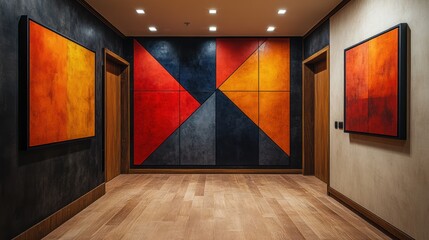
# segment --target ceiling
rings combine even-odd
[[[85,0],[91,6],[126,36],[302,36],[306,33],[342,1],[340,0]],[[211,8],[217,8],[217,15],[211,15],[207,12]],[[281,8],[287,9],[286,15],[278,15],[277,11]],[[276,27],[275,32],[266,32],[267,27],[272,25]],[[145,15],[140,15],[135,12],[139,8],[144,9]],[[217,26],[217,32],[209,32],[209,26]],[[157,32],[148,31],[148,26],[156,26]],[[185,26],[184,22],[190,22],[189,26]]]

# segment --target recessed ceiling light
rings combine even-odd
[[[217,14],[217,10],[215,9],[209,9],[209,14]]]
[[[155,32],[157,31],[157,28],[153,26],[150,26],[148,29],[150,30],[148,31]]]
[[[142,9],[136,9],[136,12],[139,14],[145,14],[145,11]]]
[[[283,15],[288,11],[285,9],[279,9],[278,12],[279,15]]]
[[[276,29],[275,28],[274,26],[270,26],[267,28],[267,32],[272,32]]]
[[[215,26],[210,26],[209,29],[209,31],[213,32],[217,31],[217,27]]]

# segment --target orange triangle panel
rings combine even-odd
[[[151,90],[149,91],[157,90],[174,90],[179,91],[179,83],[148,51],[135,40],[134,41],[134,90]]]
[[[287,38],[268,38],[259,48],[259,91],[290,91],[290,40]]]
[[[242,111],[257,125],[258,125],[258,92],[223,92],[238,108]]]
[[[255,51],[225,82],[221,85],[219,89],[223,91],[258,91],[258,51]]]
[[[290,156],[290,92],[259,92],[259,126],[283,151]]]
[[[180,124],[181,124],[187,120],[192,114],[193,113],[200,107],[200,103],[190,94],[186,91],[181,91],[180,94]]]
[[[255,38],[218,38],[216,41],[216,89],[241,65],[258,47],[259,41]]]

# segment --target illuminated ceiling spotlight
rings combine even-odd
[[[268,32],[273,32],[275,29],[275,27],[273,26],[268,26],[267,31]]]
[[[279,15],[283,15],[288,11],[285,9],[279,9],[278,12]]]

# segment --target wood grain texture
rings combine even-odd
[[[121,125],[121,67],[108,60],[106,63],[106,119],[106,167],[105,169],[106,173],[106,182],[109,181],[121,173]]]
[[[104,105],[105,149],[105,177],[106,181],[110,180],[121,173],[128,173],[130,166],[130,89],[130,64],[124,59],[110,50],[105,48],[104,51],[104,86]]]
[[[303,61],[303,123],[303,173],[306,175],[314,175],[326,183],[329,183],[329,143],[330,139],[329,126],[329,122],[330,102],[329,97],[330,93],[329,64],[329,45]]]
[[[108,194],[47,236],[46,239],[165,239],[362,239],[388,239],[388,237],[336,201],[325,194],[326,185],[316,178],[299,175],[263,175],[229,174],[214,175],[208,174],[179,174],[161,175],[121,175],[107,184],[107,193]]]
[[[303,158],[302,156],[303,162],[303,174],[307,175],[314,174],[314,96],[314,73],[310,67],[304,63],[302,64],[303,72],[303,86],[302,105],[303,109],[302,114],[303,134],[302,132],[303,140]]]
[[[315,98],[314,111],[314,148],[315,176],[323,181],[327,184],[328,178],[329,147],[329,75],[327,67],[327,62],[325,60],[314,64],[314,69],[315,73],[314,78],[314,93]]]
[[[273,169],[275,168],[269,169],[242,169],[208,168],[192,168],[187,169],[183,168],[179,168],[175,169],[171,168],[167,169],[155,168],[152,169],[148,168],[143,169],[130,169],[130,174],[185,174],[183,173],[190,174],[299,174],[303,173],[301,169]]]
[[[103,183],[89,192],[66,206],[45,219],[35,225],[19,235],[14,238],[15,240],[38,239],[42,238],[64,223],[68,220],[91,204],[105,194],[105,184]]]

